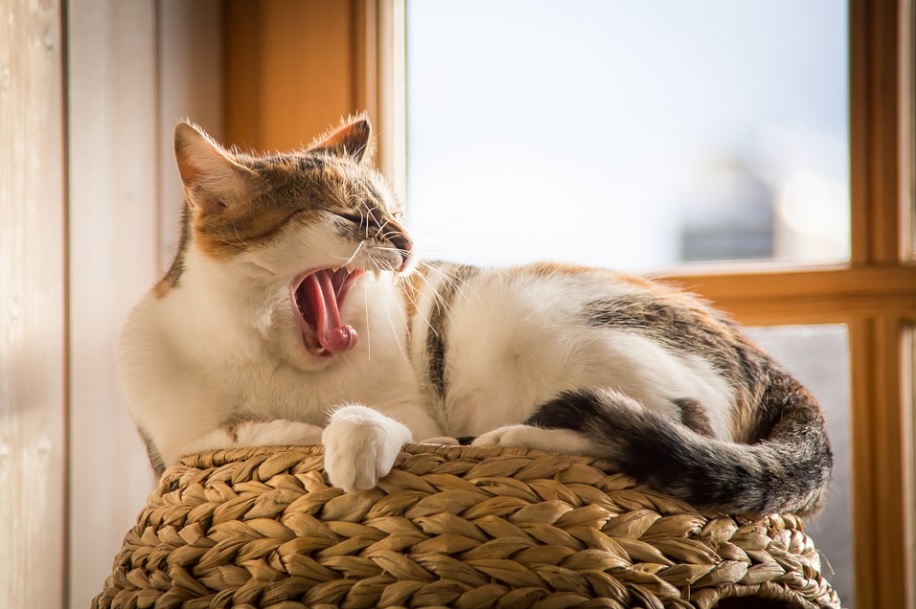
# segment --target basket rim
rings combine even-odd
[[[609,460],[599,457],[581,454],[564,453],[533,448],[510,446],[485,446],[418,443],[406,443],[400,450],[395,463],[396,468],[407,456],[430,455],[437,455],[447,460],[469,459],[481,461],[494,458],[523,458],[556,460],[560,463],[580,463],[594,467],[609,475],[623,475]],[[273,455],[290,452],[312,457],[324,456],[324,446],[320,444],[305,445],[280,444],[276,445],[258,445],[206,450],[181,456],[174,465],[182,465],[192,467],[217,467],[235,462],[246,460],[259,455]]]

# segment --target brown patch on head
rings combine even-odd
[[[273,206],[269,204],[236,206],[219,215],[197,215],[193,221],[195,245],[204,253],[216,259],[226,259],[274,239],[293,217],[306,211],[293,208]]]
[[[176,159],[190,210],[188,216],[189,242],[210,258],[224,260],[272,241],[292,222],[310,224],[322,218],[331,221],[340,235],[356,240],[376,238],[406,252],[412,247],[409,238],[393,217],[387,206],[394,202],[379,175],[361,163],[371,143],[371,129],[366,117],[356,117],[319,139],[308,148],[298,152],[259,157],[226,150],[193,126],[181,123],[175,130]],[[183,254],[179,252],[176,263],[153,291],[161,298],[177,285],[182,269]]]
[[[330,183],[333,172],[326,172],[320,164],[309,165],[307,170],[300,169],[300,157],[294,154],[271,157],[263,159],[227,152],[188,124],[176,128],[176,157],[188,204],[187,223],[191,229],[189,238],[204,254],[222,260],[271,240],[296,215],[310,213],[309,203],[321,197],[320,179],[303,180],[302,175],[326,173],[324,181]],[[159,291],[167,291],[164,285]]]

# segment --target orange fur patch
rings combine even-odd
[[[168,295],[175,286],[175,285],[166,275],[153,286],[152,292],[156,299],[163,299]]]
[[[425,277],[425,271],[417,268],[413,273],[408,276],[401,279],[399,286],[404,297],[406,314],[408,319],[408,324],[412,321],[417,312],[421,290],[423,286]]]

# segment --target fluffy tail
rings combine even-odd
[[[733,513],[814,513],[820,509],[832,472],[832,455],[822,413],[813,398],[797,381],[787,375],[773,380],[763,394],[756,424],[758,433],[752,444],[726,442],[701,435],[676,422],[648,410],[631,398],[616,391],[581,389],[564,393],[542,405],[526,423],[545,428],[571,429],[586,434],[595,445],[595,454],[611,461],[622,471],[640,482],[699,507]]]

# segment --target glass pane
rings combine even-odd
[[[748,333],[788,369],[815,395],[825,412],[835,460],[835,471],[825,510],[820,516],[806,521],[806,531],[814,540],[823,557],[823,572],[836,589],[845,608],[854,609],[854,579],[853,558],[850,417],[850,376],[847,329],[842,325],[819,325],[752,328]]]
[[[546,258],[632,270],[657,270],[688,261],[762,259],[811,262],[846,260],[849,252],[847,3],[830,0],[728,0],[617,2],[602,0],[407,0],[408,153],[408,215],[413,234],[428,255],[474,263],[505,264]]]

